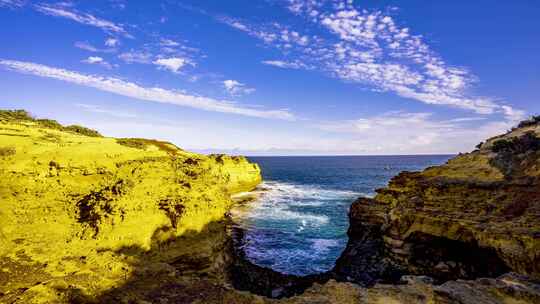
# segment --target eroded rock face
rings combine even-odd
[[[219,155],[205,156],[184,151],[171,144],[154,140],[109,138],[97,136],[88,136],[53,123],[42,124],[30,118],[12,118],[4,112],[0,116],[0,228],[0,303],[98,302],[128,292],[130,288],[146,288],[148,293],[153,291],[150,277],[165,277],[171,284],[191,276],[212,278],[211,282],[223,282],[226,274],[228,239],[223,221],[232,204],[231,194],[253,189],[261,180],[259,167],[243,158]]]
[[[405,276],[401,285],[377,284],[370,288],[362,288],[356,285],[348,283],[339,283],[333,280],[323,285],[316,284],[302,295],[281,301],[281,303],[301,304],[320,303],[336,304],[341,303],[378,304],[382,303],[401,304],[447,304],[451,303],[474,304],[515,303],[538,303],[540,299],[540,285],[526,277],[510,273],[496,278],[487,278],[467,281],[461,280],[447,282],[441,285],[433,285],[433,281],[429,277],[415,276]]]
[[[335,270],[339,277],[368,286],[376,282],[394,281],[402,274],[428,275],[440,283],[458,279],[473,279],[481,277],[495,277],[511,271],[540,280],[540,143],[540,126],[533,124],[489,140],[474,152],[458,156],[442,166],[430,168],[420,173],[404,172],[392,179],[387,188],[380,189],[374,199],[360,199],[351,206],[350,215],[349,244],[337,264]]]

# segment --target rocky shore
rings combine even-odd
[[[404,172],[392,179],[387,188],[380,189],[374,199],[360,199],[351,206],[350,215],[349,245],[337,264],[338,272],[348,275],[351,280],[367,285],[378,279],[392,281],[400,273],[431,276],[437,284],[458,279],[473,279],[483,277],[495,277],[511,271],[527,276],[534,280],[540,280],[540,124],[528,125],[520,127],[507,134],[493,138],[480,145],[476,151],[456,157],[443,166],[429,168],[423,172]],[[359,260],[357,252],[370,250],[379,262]],[[383,265],[373,270],[372,264]],[[356,269],[351,273],[351,265]]]
[[[233,225],[227,215],[234,202],[231,196],[254,189],[261,181],[260,168],[243,158],[219,155],[205,156],[184,151],[171,144],[154,140],[106,138],[94,131],[78,126],[62,126],[53,121],[33,119],[22,111],[0,111],[0,235],[0,303],[540,303],[540,124],[536,121],[525,122],[509,133],[488,140],[471,153],[457,156],[446,164],[419,172],[402,172],[372,199],[360,198],[350,206],[349,243],[332,270],[327,273],[305,277],[285,275],[253,264],[246,259],[242,250],[243,232]]]

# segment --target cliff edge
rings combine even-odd
[[[350,208],[349,242],[347,248],[338,261],[334,270],[340,280],[351,281],[367,287],[378,284],[403,282],[403,275],[429,276],[433,284],[454,285],[461,280],[475,280],[481,278],[521,278],[536,283],[536,296],[522,301],[534,303],[538,300],[538,282],[540,278],[540,117],[524,122],[506,134],[492,138],[480,144],[474,152],[459,155],[441,166],[428,168],[422,172],[403,172],[392,179],[387,187],[379,190],[374,198],[360,198]],[[491,303],[504,302],[505,292],[498,290],[500,298],[492,294]],[[503,287],[512,290],[512,284],[499,283]],[[490,295],[482,294],[487,300]]]
[[[179,273],[184,276],[191,272],[212,277],[225,276],[223,250],[227,245],[227,237],[223,236],[223,230],[212,228],[222,220],[232,204],[231,194],[254,189],[261,181],[260,168],[243,158],[220,155],[206,156],[184,151],[172,144],[155,140],[107,138],[92,130],[77,126],[64,127],[55,121],[34,119],[23,111],[1,111],[0,116],[0,237],[0,303],[39,303],[100,301],[98,296],[148,273],[165,273],[173,277]]]

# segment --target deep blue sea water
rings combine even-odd
[[[417,171],[433,165],[442,164],[452,156],[438,155],[436,156],[347,156],[325,157],[249,157],[251,161],[258,163],[261,167],[264,181],[257,191],[260,195],[259,199],[247,205],[236,207],[232,213],[236,223],[244,228],[246,241],[244,249],[248,258],[257,265],[265,266],[284,273],[304,275],[322,272],[331,269],[347,243],[348,218],[347,214],[350,204],[359,196],[373,196],[377,188],[384,187],[392,177],[402,171]]]

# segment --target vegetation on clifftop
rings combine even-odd
[[[540,115],[535,115],[537,116],[532,116],[532,117],[519,123],[518,126],[518,128],[523,128],[531,126],[540,125]]]
[[[0,110],[0,122],[9,122],[34,123],[41,127],[46,128],[69,132],[91,137],[103,137],[98,131],[94,130],[78,125],[72,125],[64,126],[59,123],[55,120],[47,119],[37,119],[30,115],[30,113],[24,110]]]

